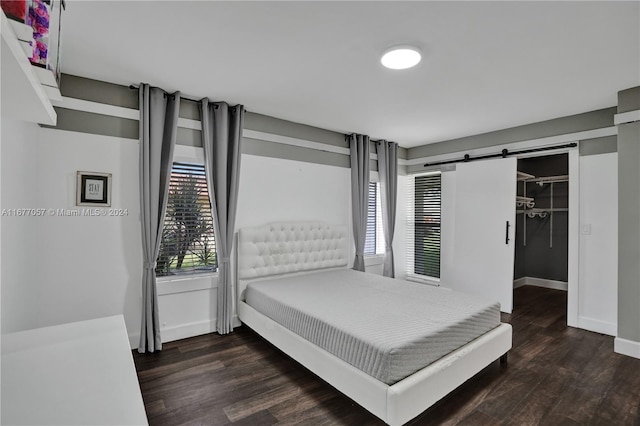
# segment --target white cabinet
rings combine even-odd
[[[15,425],[147,425],[148,423],[123,317],[119,315],[2,335],[1,424]]]

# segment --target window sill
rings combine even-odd
[[[414,274],[408,274],[406,278],[407,281],[410,281],[422,284],[426,284],[428,285],[440,287],[440,279],[436,278],[423,276]]]
[[[365,255],[364,259],[365,265],[366,266],[371,266],[382,265],[384,260],[384,254],[376,254],[374,255]]]
[[[206,290],[217,288],[218,280],[218,273],[210,273],[208,274],[204,274],[188,276],[176,276],[156,277],[156,284],[158,296]]]

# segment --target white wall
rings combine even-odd
[[[350,170],[345,168],[273,158],[248,155],[243,155],[242,160],[236,228],[254,226],[275,221],[304,220],[321,220],[332,224],[351,225]]]
[[[440,285],[444,287],[451,288],[451,284],[455,271],[454,247],[455,235],[455,225],[454,221],[455,213],[456,183],[456,177],[455,168],[450,168],[441,173],[441,264]]]
[[[39,135],[37,163],[38,175],[37,188],[38,204],[45,209],[79,209],[75,205],[75,185],[76,171],[112,172],[112,208],[128,209],[127,216],[66,217],[55,214],[43,217],[39,222],[37,251],[41,258],[38,269],[38,279],[40,299],[38,306],[38,326],[44,326],[119,314],[123,314],[129,335],[139,333],[141,297],[142,260],[138,179],[138,141],[42,128]]]
[[[273,158],[248,155],[243,155],[241,169],[240,190],[236,228],[259,225],[274,221],[303,220],[320,220],[333,224],[345,225],[351,230],[352,226],[351,207],[351,181],[350,170],[345,168]],[[406,278],[406,218],[407,176],[398,176],[398,194],[394,248],[396,278]],[[382,256],[375,256],[365,260],[367,272],[382,274]],[[351,242],[349,259],[353,258],[354,248]],[[353,263],[350,259],[349,266]]]
[[[38,247],[36,236],[37,217],[4,214],[1,220],[2,245],[1,292],[1,327],[2,333],[17,331],[35,327],[37,323],[38,281],[36,274],[37,265],[44,253]],[[2,117],[1,148],[1,179],[3,184],[1,194],[2,209],[39,208],[36,192],[38,168],[36,160],[38,153],[38,125]]]
[[[580,282],[578,316],[578,327],[615,336],[617,332],[617,305],[618,211],[618,192],[617,153],[594,155],[580,157],[580,255],[579,278]]]
[[[139,142],[134,140],[42,128],[36,126],[37,140],[34,144],[32,158],[28,160],[27,155],[13,152],[6,156],[8,163],[18,169],[31,160],[38,173],[33,175],[19,194],[31,194],[35,206],[53,210],[64,209],[75,211],[82,208],[75,206],[75,177],[77,171],[112,172],[112,208],[127,209],[127,216],[63,216],[56,213],[37,218],[33,245],[28,243],[18,230],[3,235],[2,241],[4,246],[20,245],[13,255],[24,260],[13,268],[21,284],[31,283],[37,302],[33,307],[31,322],[20,328],[24,329],[123,314],[132,346],[138,345],[141,310],[142,259],[139,198]],[[213,331],[215,327],[215,289],[210,276],[191,283],[186,289],[179,283],[159,283],[159,305],[161,327],[163,342]],[[38,254],[38,268],[20,267]],[[6,191],[6,184],[3,188],[3,198]],[[208,285],[202,285],[202,281],[208,281]],[[34,191],[23,191],[30,187]]]
[[[166,342],[208,333],[216,331],[217,299],[217,275],[211,276],[206,275],[172,281],[168,281],[163,278],[158,278],[158,302],[162,341]]]

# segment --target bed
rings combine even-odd
[[[282,222],[238,230],[237,311],[240,320],[267,340],[389,425],[402,425],[418,415],[495,360],[504,359],[511,346],[512,328],[499,322],[499,304],[455,292],[354,271],[348,268],[350,239],[347,228],[318,222]]]

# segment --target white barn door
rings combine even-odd
[[[517,159],[513,157],[456,164],[456,185],[455,208],[454,265],[449,282],[442,284],[456,290],[499,301],[502,312],[511,313],[513,306],[513,285],[515,237],[515,211]]]

